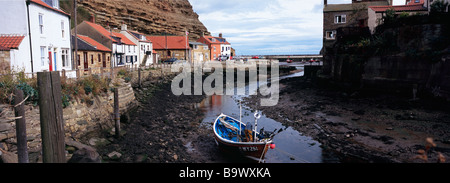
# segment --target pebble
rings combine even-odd
[[[121,159],[119,158],[123,155],[122,154],[116,151],[114,151],[110,153],[107,155],[110,159]]]

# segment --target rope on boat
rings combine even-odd
[[[261,162],[266,151],[268,144],[267,146],[268,142],[267,144],[266,142],[265,147],[259,159],[258,163],[262,163]]]

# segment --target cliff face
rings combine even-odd
[[[203,34],[208,35],[210,34],[205,26],[199,21],[198,16],[193,10],[192,6],[188,0],[78,0],[79,9],[78,10],[78,14],[85,17],[87,13],[94,15],[97,23],[105,27],[110,23],[114,27],[120,28],[122,23],[127,24],[128,29],[135,30],[147,34],[159,34],[166,33],[176,35],[185,35],[185,30],[190,32],[189,37],[192,41],[197,39]]]

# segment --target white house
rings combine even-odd
[[[10,61],[20,63],[11,63],[11,66],[23,67],[26,73],[45,71],[60,71],[63,69],[68,70],[72,69],[71,55],[70,28],[70,15],[60,9],[58,0],[16,0],[12,1],[0,1],[0,34],[13,34],[25,36],[22,41],[18,49],[21,53],[15,60]],[[25,51],[21,49],[29,49]]]
[[[137,57],[139,66],[143,65],[144,66],[148,66],[152,64],[153,64],[153,59],[152,54],[153,46],[151,41],[147,40],[146,36],[145,35],[138,32],[134,31],[127,30],[127,25],[123,24],[121,28],[121,33],[134,43],[136,44],[139,51]]]
[[[223,57],[227,57],[227,60],[230,60],[231,58],[231,45],[228,43],[224,43],[220,45],[221,47],[221,54],[219,54]]]
[[[123,50],[122,61],[122,62],[117,64],[117,66],[124,65],[135,67],[139,67],[138,56],[139,51],[137,45],[130,40],[124,35],[120,33],[114,32],[112,34],[114,39],[118,40],[120,44],[116,44],[116,45],[119,49],[121,46]]]

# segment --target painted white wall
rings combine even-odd
[[[31,62],[30,49],[29,40],[28,42],[29,37],[25,36],[23,40],[19,46],[18,49],[12,49],[10,52],[11,64],[10,62],[11,68],[11,69],[17,72],[20,71],[31,72]]]
[[[226,55],[231,56],[231,45],[227,44],[221,44],[221,49],[220,47],[221,51],[220,49],[221,53],[221,55],[226,56]]]
[[[145,54],[146,51],[153,51],[152,43],[144,42],[143,42],[131,35],[126,29],[120,32],[124,35],[134,43],[138,46],[136,46],[138,57],[138,64],[139,66],[144,62]],[[152,54],[147,57],[146,66],[153,64],[153,54]],[[141,47],[142,45],[144,49],[142,51]],[[150,48],[147,48],[148,47]]]
[[[28,33],[27,18],[27,13],[26,4],[25,0],[21,1],[6,1],[0,0],[0,23],[1,27],[0,30],[0,34],[22,34],[24,35]]]
[[[55,65],[54,57],[56,52],[56,70],[61,71],[62,69],[71,70],[72,66],[70,61],[68,66],[62,68],[61,49],[64,48],[71,49],[70,40],[70,28],[69,17],[38,5],[31,3],[29,7],[30,26],[33,57],[33,72],[38,72],[46,70],[49,70],[49,51],[51,51],[53,64]],[[18,49],[12,52],[15,62],[11,66],[23,67],[27,73],[32,72],[31,65],[30,47],[28,27],[28,23],[27,6],[25,0],[21,1],[0,1],[0,34],[15,34],[26,35]],[[42,14],[44,18],[44,34],[40,35],[39,22],[39,14]],[[45,59],[44,64],[41,63],[41,46],[45,46]],[[62,27],[61,22],[64,22],[64,39],[62,33]],[[69,59],[72,58],[70,50],[69,52]]]
[[[72,68],[71,63],[66,67],[62,67],[61,50],[62,48],[71,49],[70,40],[70,33],[69,20],[68,16],[58,13],[52,10],[47,9],[35,4],[31,3],[30,6],[30,23],[32,38],[32,43],[34,66],[34,72],[49,70],[49,51],[52,55],[52,69],[54,70],[61,71],[62,69],[69,70]],[[40,35],[39,20],[39,14],[43,14],[44,33]],[[45,59],[44,63],[42,65],[41,58],[41,47],[46,47],[46,54],[44,55]],[[63,38],[62,29],[61,22],[64,22],[65,33]],[[72,58],[70,51],[69,53],[69,58]],[[55,64],[55,52],[56,54],[56,67]]]

